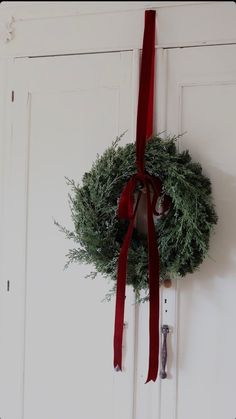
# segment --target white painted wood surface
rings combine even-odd
[[[98,6],[86,6],[83,1],[81,7],[79,1],[77,6],[70,4],[64,14],[56,13],[56,5],[52,6],[49,1],[46,9],[41,5],[35,6],[31,3],[28,7],[24,4],[15,8],[9,7],[0,9],[0,15],[4,25],[4,20],[8,21],[12,15],[15,19],[13,40],[7,43],[0,43],[0,54],[7,56],[31,56],[40,55],[63,54],[83,52],[124,50],[136,48],[141,48],[144,22],[143,16],[145,8],[153,8],[157,10],[157,29],[156,42],[159,47],[170,47],[188,45],[200,45],[226,43],[236,43],[236,28],[235,24],[236,14],[236,6],[234,2],[180,2],[179,7],[177,2],[162,2],[140,2],[134,6],[130,3],[124,7],[109,4],[106,13],[104,3],[101,9],[104,13],[98,12]],[[59,11],[61,6],[57,5]]]
[[[68,190],[63,176],[79,180],[84,172],[89,169],[97,153],[101,153],[114,137],[128,129],[125,141],[132,138],[132,71],[133,59],[131,53],[97,54],[81,56],[16,60],[13,69],[14,102],[10,157],[10,175],[7,199],[9,211],[5,218],[8,240],[11,244],[11,252],[8,256],[5,278],[11,283],[10,298],[14,306],[9,319],[19,333],[13,333],[10,341],[17,369],[8,364],[12,379],[11,395],[19,402],[7,406],[9,418],[44,418],[81,417],[89,419],[98,414],[105,417],[120,417],[128,418],[132,415],[133,373],[133,357],[132,292],[127,300],[127,311],[128,323],[125,333],[124,364],[125,372],[118,381],[112,367],[112,352],[114,311],[114,303],[101,304],[101,300],[112,285],[103,280],[91,281],[83,279],[91,268],[75,266],[63,273],[65,255],[71,245],[57,230],[53,223],[53,216],[67,226],[71,225],[67,196]],[[121,397],[120,403],[115,400],[116,396]],[[115,405],[118,416],[113,411]]]
[[[213,259],[206,260],[198,274],[181,283],[178,290],[163,290],[161,319],[173,328],[169,338],[168,380],[144,386],[147,368],[147,340],[148,306],[133,307],[131,294],[126,310],[128,325],[126,332],[126,373],[112,376],[105,361],[107,381],[98,377],[101,372],[100,365],[94,365],[100,373],[96,374],[97,386],[102,385],[101,393],[106,390],[104,384],[113,382],[107,392],[113,395],[105,407],[104,419],[209,419],[234,418],[236,414],[233,396],[235,368],[233,357],[235,351],[234,320],[234,256],[235,236],[233,214],[234,207],[235,153],[234,145],[235,71],[235,46],[225,44],[236,44],[236,6],[234,2],[52,2],[3,2],[0,6],[0,125],[1,178],[0,183],[0,274],[0,419],[7,419],[51,419],[76,415],[85,404],[88,392],[82,391],[84,397],[79,407],[78,364],[73,370],[77,341],[73,314],[78,308],[73,289],[64,287],[64,275],[69,275],[71,283],[77,288],[76,267],[70,274],[59,272],[56,253],[51,259],[42,244],[44,232],[50,245],[56,239],[61,269],[66,245],[64,240],[52,227],[47,214],[67,218],[66,208],[59,209],[60,195],[66,193],[62,160],[75,178],[78,172],[75,139],[74,132],[86,122],[87,114],[82,121],[71,109],[71,104],[82,107],[75,84],[84,97],[82,112],[97,108],[91,99],[93,89],[99,91],[98,85],[103,81],[104,95],[94,97],[103,104],[107,101],[113,119],[99,126],[99,138],[96,143],[88,142],[93,156],[111,142],[111,137],[129,126],[130,130],[125,140],[134,139],[138,76],[139,50],[142,44],[144,8],[157,9],[157,54],[156,131],[187,132],[184,142],[196,159],[202,162],[207,174],[211,176],[220,220],[210,253]],[[60,330],[56,321],[58,311],[63,334],[75,342],[69,369],[62,361],[60,371],[56,367],[66,355],[67,343],[61,343]],[[94,388],[85,383],[92,396],[83,418],[94,419],[94,411],[101,416],[102,396],[96,400]],[[108,321],[106,315],[112,308],[105,307],[99,314],[104,316],[104,350],[111,349],[110,338],[105,332],[113,330],[113,312]],[[121,88],[120,107],[123,111],[120,122],[116,119],[114,78],[119,79]],[[45,269],[36,256],[41,250],[51,269],[50,281],[46,282]],[[54,388],[52,377],[59,377],[60,372],[68,381],[74,380],[71,394],[65,384],[58,379]],[[50,305],[50,295],[58,286],[61,292],[51,296],[55,311],[50,312],[50,322],[46,324],[46,314]],[[93,283],[90,288],[96,305],[103,290]],[[72,153],[68,156],[63,134],[71,129],[70,145]],[[92,163],[85,155],[80,160],[80,173]],[[53,160],[54,175],[61,176],[61,184],[53,185],[54,177],[49,176]],[[47,227],[45,232],[35,223],[39,212]],[[41,208],[39,202],[45,192],[48,207]],[[66,318],[59,310],[59,304],[66,301]],[[82,76],[72,68],[80,63],[83,67]],[[25,273],[28,278],[33,278],[26,291],[24,284]],[[40,356],[44,366],[48,361],[52,369],[40,368]],[[124,59],[120,68],[116,58],[121,55]],[[82,79],[90,86],[87,96]],[[11,102],[11,91],[15,89],[15,103]],[[48,328],[55,326],[53,340]],[[47,58],[23,58],[29,56],[50,56]],[[12,22],[9,40],[8,35],[8,22]],[[55,198],[51,198],[51,188],[55,188]],[[51,283],[51,291],[47,295],[46,286]],[[94,66],[85,67],[99,57]],[[40,303],[43,298],[45,302],[43,313]],[[87,322],[86,308],[81,311]],[[49,57],[65,53],[66,57]],[[48,140],[48,149],[41,139]],[[60,144],[55,144],[56,137],[60,139]],[[55,347],[60,349],[54,357]],[[213,44],[220,44],[215,47],[205,47]],[[94,72],[97,67],[99,75]]]
[[[235,276],[236,272],[235,256],[236,240],[235,212],[236,208],[235,187],[236,173],[235,164],[236,148],[235,137],[236,133],[235,114],[236,92],[236,45],[199,48],[177,49],[168,52],[167,130],[173,133],[186,133],[180,142],[180,149],[189,148],[194,159],[202,164],[204,173],[211,178],[216,207],[219,219],[215,233],[212,237],[209,255],[205,260],[198,272],[179,282],[178,317],[178,327],[174,333],[178,334],[177,363],[177,393],[175,418],[182,419],[215,418],[213,419],[234,418],[236,414],[235,395],[235,385],[236,365],[235,361],[236,341],[234,322],[236,315],[236,306],[234,301],[236,292]],[[166,415],[166,419],[171,417]]]

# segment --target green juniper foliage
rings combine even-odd
[[[168,138],[164,140],[158,137],[154,137],[146,144],[145,159],[146,170],[149,174],[160,178],[163,183],[163,190],[171,199],[172,203],[169,211],[164,215],[155,219],[160,255],[160,280],[182,277],[189,273],[194,272],[201,263],[208,252],[210,234],[217,221],[217,217],[212,200],[210,180],[202,174],[202,169],[200,164],[192,162],[189,151],[178,152],[176,146],[177,137]],[[116,281],[117,261],[121,244],[128,226],[128,221],[117,219],[117,206],[120,195],[127,181],[136,172],[135,161],[135,144],[128,144],[122,147],[117,139],[102,155],[97,157],[90,171],[84,174],[81,185],[77,185],[73,180],[67,180],[72,192],[69,196],[71,212],[74,225],[74,231],[70,231],[56,223],[69,239],[73,239],[76,247],[69,250],[67,266],[72,262],[83,262],[94,265],[96,271],[91,273],[94,278],[98,272]],[[147,237],[134,230],[128,257],[127,283],[132,285],[137,294],[142,290],[148,290],[147,276],[148,266]]]

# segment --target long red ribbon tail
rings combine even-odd
[[[118,371],[122,370],[122,349],[123,331],[124,319],[125,297],[126,280],[127,268],[127,263],[129,246],[131,241],[134,225],[134,220],[131,220],[128,229],[127,233],[125,237],[123,245],[121,249],[118,261],[117,289],[116,302],[115,330],[114,335],[114,368]]]
[[[155,381],[157,377],[159,364],[159,255],[154,222],[153,217],[153,212],[150,192],[149,185],[146,186],[147,192],[146,194],[147,198],[147,210],[148,232],[148,252],[149,258],[148,262],[149,268],[149,304],[150,308],[149,317],[149,366],[148,375],[146,383],[152,380]]]
[[[143,42],[142,57],[140,74],[139,95],[138,101],[137,122],[136,147],[136,164],[139,171],[144,173],[144,156],[146,141],[153,133],[153,116],[154,94],[154,76],[155,54],[155,32],[156,12],[148,9],[145,13],[145,24]]]
[[[118,261],[117,285],[116,296],[116,309],[115,320],[114,343],[114,367],[117,371],[122,370],[122,347],[123,333],[124,319],[125,297],[125,290],[126,284],[127,268],[128,252],[133,233],[135,217],[141,196],[141,191],[138,196],[134,211],[132,217],[130,221],[129,226],[122,245]]]

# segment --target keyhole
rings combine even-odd
[[[167,304],[167,298],[165,298],[164,301],[165,304]],[[169,312],[167,311],[169,310],[165,309],[165,313]]]

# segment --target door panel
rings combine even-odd
[[[11,195],[17,203],[18,210],[10,229],[11,239],[15,235],[13,251],[17,256],[9,274],[13,278],[17,278],[11,294],[17,303],[12,314],[15,326],[19,331],[19,335],[14,335],[15,348],[23,348],[16,356],[20,366],[17,372],[19,400],[22,404],[10,418],[20,418],[22,408],[24,419],[54,419],[75,418],[92,419],[96,417],[115,418],[114,408],[118,391],[112,365],[113,352],[112,348],[114,312],[114,300],[110,303],[100,303],[113,284],[101,277],[93,281],[84,277],[92,270],[89,266],[75,265],[64,271],[65,255],[73,244],[67,241],[54,224],[53,219],[72,229],[67,195],[69,190],[64,176],[79,181],[85,171],[89,170],[98,153],[102,152],[123,130],[128,130],[122,142],[131,141],[133,115],[132,52],[87,55],[16,60],[14,67],[14,86],[15,94],[11,158],[12,169],[10,187]],[[132,407],[132,376],[133,343],[132,328],[126,331],[127,349],[124,362],[126,372],[119,377],[120,393],[126,412],[120,412],[123,418],[130,418]],[[133,305],[126,313],[126,321],[132,321]],[[25,379],[19,384],[19,376]]]
[[[234,322],[236,315],[236,306],[234,302],[236,291],[236,261],[235,257],[236,243],[236,228],[235,224],[236,200],[235,188],[236,180],[236,167],[235,163],[236,147],[235,139],[236,135],[235,109],[236,101],[236,46],[218,46],[214,47],[190,48],[173,50],[167,52],[168,72],[167,118],[167,131],[173,133],[185,133],[179,144],[180,149],[188,148],[193,158],[202,164],[204,172],[211,178],[216,208],[219,218],[215,233],[211,239],[209,255],[196,273],[179,282],[178,325],[177,396],[177,419],[236,418],[235,385],[236,365],[235,361],[236,341]]]

